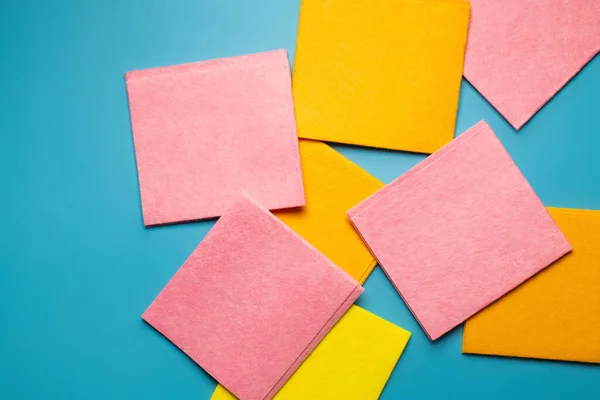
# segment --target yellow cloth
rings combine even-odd
[[[352,400],[362,400],[377,399],[382,391],[410,336],[410,333],[356,306],[352,306],[315,349],[275,396],[275,400],[291,399],[296,400],[333,400],[337,399]],[[236,398],[219,384],[210,400],[232,400]]]
[[[466,1],[456,0],[409,1],[405,0],[302,0],[293,76],[293,91],[299,137],[334,142],[427,153],[432,153],[453,139],[468,28],[470,4]]]
[[[573,251],[504,297],[469,320],[464,329],[463,352],[485,354],[599,363],[600,359],[600,211],[548,208],[550,213],[573,247]]]
[[[375,178],[323,142],[300,140],[299,147],[306,200],[306,207],[277,211],[273,213],[331,260],[362,284],[374,268],[376,261],[347,218],[346,211],[381,188],[384,184]]]

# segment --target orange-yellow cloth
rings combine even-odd
[[[378,398],[410,337],[410,333],[357,306],[352,306],[274,397],[275,400],[332,400],[336,399],[351,400],[366,400]],[[235,397],[222,386],[218,385],[210,400],[235,400]]]
[[[549,212],[572,245],[573,251],[504,297],[469,320],[464,328],[463,353],[471,353],[600,363],[600,211],[548,208]]]
[[[275,211],[274,214],[326,256],[362,284],[374,268],[376,261],[347,218],[346,211],[383,187],[383,183],[327,145],[319,141],[300,140],[299,146],[306,202],[305,207]]]
[[[459,0],[380,0],[376,1],[356,0],[302,0],[293,77],[293,90],[299,137],[335,142],[425,153],[431,153],[453,140],[469,20],[469,2]]]

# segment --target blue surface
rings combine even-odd
[[[0,0],[0,10],[0,298],[0,399],[208,399],[216,382],[139,318],[143,311],[213,224],[204,222],[150,229],[143,228],[123,73],[128,70],[200,60],[286,47],[293,58],[300,0],[245,1],[221,0],[157,1],[153,0],[55,1]],[[431,344],[378,267],[367,282],[359,304],[414,333],[381,399],[470,398],[503,399],[555,398],[600,399],[600,367],[580,364],[461,355],[462,327]],[[517,134],[468,83],[463,83],[457,129],[459,133],[484,117],[497,133],[546,205],[600,209],[600,56],[594,60]],[[335,147],[386,183],[404,172],[424,156],[341,146]]]

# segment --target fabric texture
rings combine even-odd
[[[600,363],[600,211],[548,208],[549,212],[574,247],[572,252],[501,299],[468,320],[465,326],[463,338],[463,353],[470,353]]]
[[[174,343],[219,382],[239,398],[252,400],[272,398],[335,323],[339,320],[363,290],[358,283],[265,209],[244,196],[233,203],[150,306],[143,314],[143,319]]]
[[[600,51],[600,0],[471,0],[471,17],[464,69],[464,76],[506,119],[516,129],[520,128],[581,69]]]
[[[281,220],[359,282],[363,283],[376,265],[376,261],[351,224],[346,215],[347,210],[383,187],[382,183],[355,164],[327,145],[321,142],[301,139],[299,144],[306,202],[306,206],[273,212]]]
[[[469,5],[468,1],[346,0],[303,0],[301,6],[293,78],[293,87],[299,136],[304,138],[390,149],[427,153],[435,151],[454,137],[455,126],[469,19]]]
[[[570,245],[489,126],[482,121],[434,154],[357,206],[349,211],[349,217],[429,337],[435,340],[523,282],[571,250]]]
[[[279,50],[270,52],[126,73],[126,79],[139,180],[144,224],[150,226],[217,217],[221,215],[229,203],[243,190],[270,210],[304,205],[304,200],[291,87],[290,68],[286,51]]]
[[[357,306],[352,306],[276,395],[276,400],[330,400],[334,399],[361,400],[378,399],[387,381],[410,337],[410,333]],[[236,398],[219,384],[210,400],[233,400]]]

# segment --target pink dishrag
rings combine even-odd
[[[464,69],[464,76],[516,129],[520,128],[582,68],[600,51],[600,0],[471,0],[471,17]]]
[[[429,337],[435,340],[570,251],[571,247],[509,155],[488,125],[482,121],[397,179],[349,211],[349,218],[375,256],[386,273]]]
[[[269,209],[278,209],[305,205],[300,165],[291,84],[290,66],[285,49],[270,52],[132,72],[127,72],[126,77],[144,221],[147,226],[219,217],[240,191],[246,192]]]
[[[270,213],[246,197],[232,204],[143,315],[144,319],[182,350],[232,393],[241,399],[271,399],[275,394],[363,291],[358,283]]]

